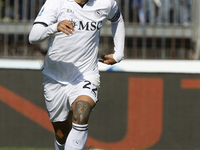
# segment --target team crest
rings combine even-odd
[[[102,10],[96,10],[94,14],[96,17],[100,18],[102,15]]]

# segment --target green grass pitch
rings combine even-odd
[[[0,150],[53,150],[55,149],[49,148],[0,148]]]
[[[53,148],[0,148],[0,150],[56,150]],[[87,149],[87,148],[84,150],[89,150],[91,149]]]

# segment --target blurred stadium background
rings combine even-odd
[[[118,3],[126,24],[126,37],[125,58],[128,59],[199,59],[199,20],[200,22],[199,13],[199,0],[155,0],[117,0]],[[29,44],[27,38],[33,22],[45,0],[0,0],[1,7],[0,8],[0,57],[5,58],[40,59],[41,57],[40,51],[44,52],[46,48],[46,43],[34,46]],[[100,48],[105,54],[113,49],[109,21],[103,28],[101,32],[101,41]],[[162,5],[158,5],[160,1]]]
[[[101,149],[151,149],[196,150],[200,149],[200,118],[200,67],[200,0],[116,0],[124,17],[126,30],[125,59],[121,63],[114,66],[106,66],[99,63],[99,68],[101,76],[101,89],[99,95],[100,101],[93,114],[90,121],[90,129],[87,147]],[[26,148],[30,147],[41,148],[53,148],[53,131],[45,111],[45,107],[43,98],[42,77],[40,70],[46,50],[47,42],[36,45],[30,45],[28,41],[28,35],[31,29],[33,22],[45,0],[0,0],[0,134],[0,147],[21,147]],[[113,52],[113,43],[110,28],[110,23],[106,22],[101,31],[100,48],[99,55]]]

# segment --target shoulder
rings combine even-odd
[[[44,6],[48,7],[53,8],[59,7],[63,2],[63,0],[46,0]]]
[[[46,0],[43,6],[43,10],[47,12],[48,13],[53,14],[51,13],[58,14],[60,10],[62,5],[63,5],[64,1],[65,0]]]
[[[114,0],[105,0],[103,1],[107,1],[108,5],[112,6],[111,7],[116,4],[116,1]]]
[[[115,0],[94,0],[96,4],[95,6],[99,8],[99,7],[103,8],[109,12],[110,11],[114,8],[112,7],[115,7],[117,3],[116,2]]]
[[[117,2],[114,0],[93,0],[97,2],[96,3],[100,6],[105,5],[103,6],[111,7]]]
[[[60,9],[61,3],[63,0],[46,0],[39,13],[35,21],[42,20],[47,20],[52,19],[52,17],[55,19],[59,13]],[[47,24],[49,24],[48,22]]]

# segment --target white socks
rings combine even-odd
[[[88,135],[88,124],[84,125],[80,125],[78,124],[72,123],[72,128],[68,136],[65,144],[65,149],[63,150],[83,150],[85,147]],[[63,149],[58,149],[61,150]]]
[[[56,137],[55,138],[54,142],[55,150],[64,150],[65,143],[64,145],[63,143],[62,145],[57,142]]]

